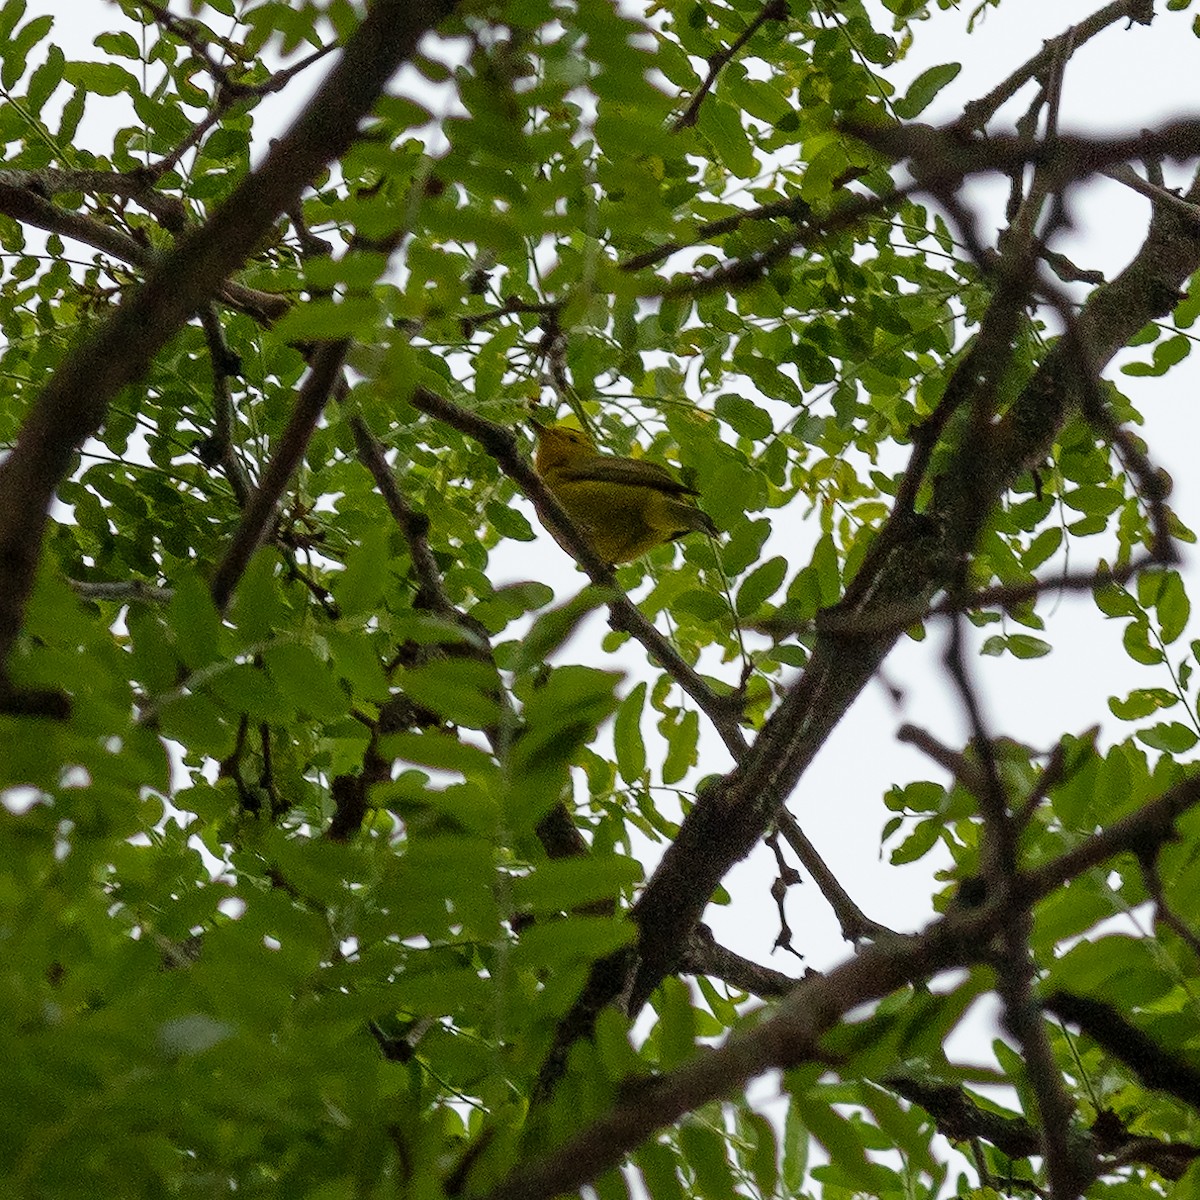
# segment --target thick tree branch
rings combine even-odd
[[[79,181],[81,176],[93,177],[98,195],[110,190],[114,194],[136,196],[141,203],[147,184],[139,177],[100,172],[50,172],[2,171],[0,175],[0,213],[27,224],[92,247],[131,266],[148,269],[159,261],[159,255],[144,242],[92,216],[67,211],[46,198],[43,192],[58,190],[53,182]],[[287,297],[249,288],[232,280],[224,280],[216,294],[219,299],[266,325],[274,323],[292,306]],[[120,189],[117,182],[122,179],[131,181],[127,190]],[[167,205],[166,216],[173,221],[174,209]],[[164,220],[164,228],[174,228]],[[147,211],[155,211],[146,203]]]
[[[1048,40],[1040,51],[985,96],[966,105],[958,124],[963,130],[981,130],[1000,108],[1027,83],[1042,76],[1053,64],[1063,44],[1069,44],[1072,53],[1110,26],[1123,20],[1149,25],[1154,17],[1153,0],[1116,0],[1066,31],[1060,37]]]
[[[146,172],[114,172],[94,170],[65,170],[49,168],[37,170],[2,168],[0,172],[0,188],[7,197],[24,191],[43,199],[62,193],[82,193],[90,195],[111,195],[134,201],[157,219],[164,229],[174,233],[182,232],[187,218],[187,210],[180,198],[157,191]]]
[[[1040,1140],[1037,1129],[1024,1118],[995,1113],[977,1103],[963,1087],[905,1075],[890,1077],[882,1081],[886,1087],[917,1105],[931,1116],[940,1134],[955,1142],[986,1141],[1012,1160],[1020,1160],[1040,1153]],[[1132,1162],[1148,1165],[1168,1179],[1179,1179],[1190,1164],[1200,1156],[1200,1146],[1133,1136],[1109,1110],[1099,1114],[1087,1135],[1095,1155],[1104,1157],[1106,1170]]]
[[[554,1152],[534,1163],[517,1167],[504,1182],[487,1194],[486,1200],[544,1200],[578,1188],[614,1166],[653,1133],[707,1102],[742,1091],[748,1081],[770,1069],[792,1067],[819,1057],[819,1039],[852,1009],[887,995],[908,982],[926,979],[943,969],[976,961],[1000,923],[1001,907],[994,904],[939,920],[918,937],[876,944],[824,975],[813,974],[796,983],[773,1016],[750,1031],[731,1036],[723,1045],[662,1076],[632,1085],[629,1094],[610,1112]]]
[[[708,926],[701,924],[696,927],[686,946],[681,967],[684,972],[716,978],[746,993],[765,998],[771,998],[786,995],[798,984],[799,980],[746,958],[716,942]]]

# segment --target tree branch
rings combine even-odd
[[[232,540],[211,581],[210,589],[217,610],[224,610],[254,552],[264,541],[274,523],[279,500],[301,462],[320,416],[331,397],[344,383],[341,369],[351,342],[348,338],[321,344],[314,357],[309,372],[299,390],[295,406],[277,448],[247,506]]]
[[[1078,1027],[1109,1054],[1127,1066],[1147,1088],[1167,1093],[1193,1109],[1200,1110],[1200,1072],[1181,1060],[1177,1051],[1163,1049],[1148,1035],[1131,1023],[1113,1006],[1091,997],[1056,991],[1045,998],[1044,1005],[1047,1011]]]
[[[731,1035],[725,1043],[675,1070],[648,1081],[635,1081],[612,1111],[598,1119],[564,1145],[534,1163],[519,1166],[482,1200],[547,1200],[585,1184],[616,1165],[650,1135],[704,1104],[742,1090],[750,1079],[772,1068],[786,1068],[821,1059],[820,1038],[856,1007],[883,998],[906,984],[924,982],[946,969],[974,965],[990,955],[990,942],[1006,926],[1014,901],[1026,910],[1069,880],[1119,852],[1171,836],[1176,818],[1200,802],[1200,779],[1189,779],[1040,869],[1015,876],[1009,896],[988,894],[978,906],[957,905],[917,935],[875,943],[824,975],[810,974],[790,988],[775,1014],[751,1030]],[[1189,1069],[1185,1087],[1191,1088],[1193,1074]]]
[[[1154,17],[1153,0],[1115,0],[1083,21],[1065,31],[1060,37],[1048,40],[1040,51],[985,96],[966,105],[957,125],[965,130],[981,130],[1002,106],[1028,82],[1043,75],[1059,55],[1061,43],[1069,43],[1072,53],[1110,26],[1124,20],[1149,25]]]
[[[720,72],[768,20],[787,21],[789,13],[787,0],[766,0],[764,6],[746,28],[729,47],[723,48],[709,57],[709,72],[694,95],[686,110],[678,117],[672,129],[677,132],[695,124],[703,100],[713,87]]]
[[[869,918],[847,893],[787,808],[781,806],[776,815],[777,826],[830,905],[839,923],[842,935],[846,940],[856,944],[861,940],[900,935],[896,931]]]
[[[786,995],[796,986],[799,980],[750,960],[717,943],[709,927],[700,923],[693,931],[684,952],[681,968],[684,972],[716,978],[746,993],[765,998],[772,998]]]

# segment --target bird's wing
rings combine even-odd
[[[559,478],[565,481],[600,482],[645,487],[662,492],[679,495],[698,495],[697,491],[679,481],[665,468],[654,462],[607,455],[592,455],[562,466],[558,472]]]

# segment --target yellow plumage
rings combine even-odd
[[[599,556],[611,564],[632,561],[656,546],[694,531],[718,533],[710,518],[697,507],[693,497],[699,494],[654,462],[600,453],[589,437],[577,429],[560,426],[538,426],[538,446],[534,464],[539,475]]]

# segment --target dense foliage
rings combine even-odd
[[[1190,38],[1186,1],[1118,0],[1042,48],[1008,78],[982,78],[952,127],[917,122],[958,67],[933,66],[897,95],[889,71],[943,14],[910,0],[805,4],[797,0],[190,0],[118,0],[92,50],[77,51],[46,0],[0,6],[0,368],[0,1139],[0,1193],[21,1197],[535,1197],[934,1196],[1191,1196],[1200,1184],[1200,781],[1189,758],[1200,738],[1180,521],[1112,359],[1134,345],[1136,374],[1164,375],[1187,355],[1200,302],[1200,181],[1171,192],[1157,165],[1200,158],[1200,118],[1105,139],[1074,136],[1057,117],[1075,51],[1149,25]],[[936,780],[898,780],[854,838],[863,856],[944,863],[922,932],[906,936],[867,918],[804,837],[804,771],[894,645],[948,629],[945,673],[974,737],[906,726]],[[606,451],[665,463],[695,487],[721,538],[693,535],[614,571],[591,551],[530,467],[531,415],[583,424]],[[976,689],[994,656],[1044,656],[1044,610],[1063,590],[1091,595],[1157,683],[1113,698],[1105,736],[1049,728],[1033,749],[990,729]],[[778,898],[801,866],[846,933],[845,961],[800,979],[718,944],[701,920],[730,868],[768,837],[779,855]],[[1141,250],[1112,280],[1054,250],[1069,192],[1103,171],[1150,197]],[[1002,1015],[987,1068],[945,1049],[968,1008],[990,996]],[[536,518],[585,571],[556,593],[539,568]],[[967,184],[986,175],[1012,183],[1001,234],[971,208]],[[745,1088],[775,1068],[780,1100],[761,1112]]]

